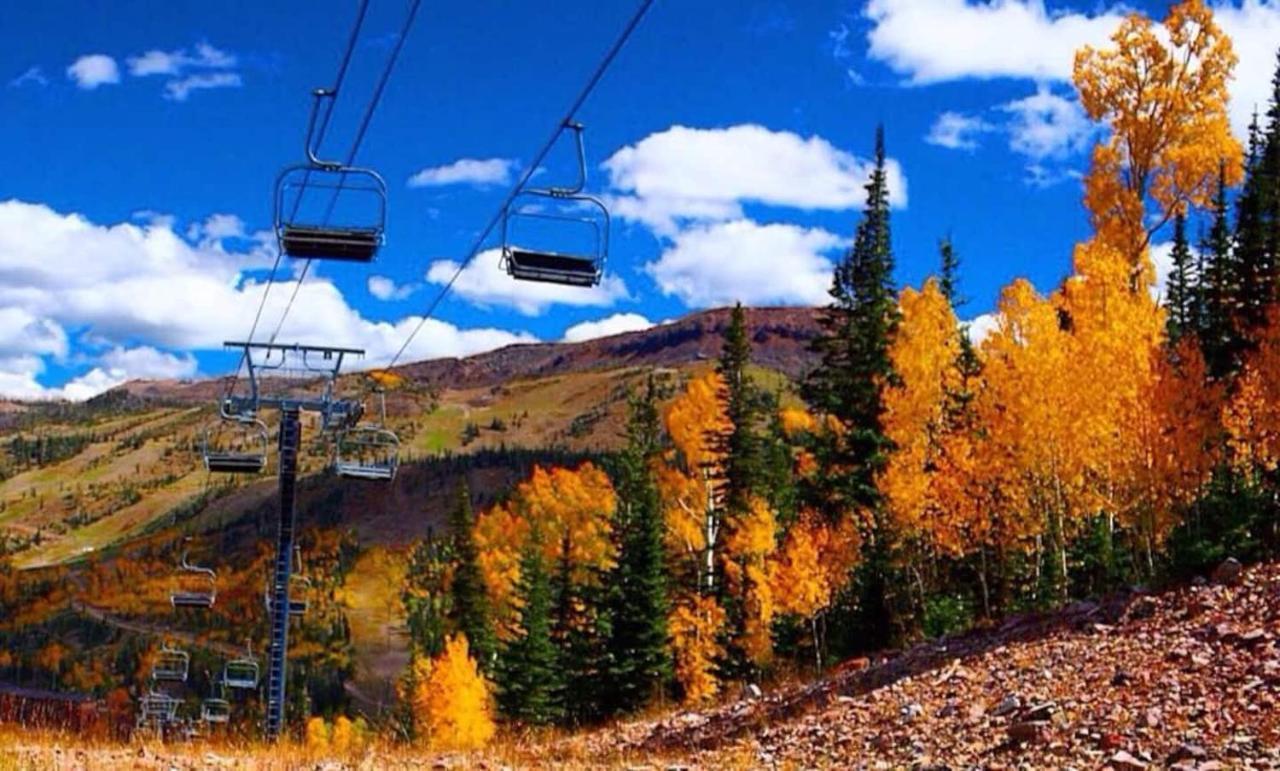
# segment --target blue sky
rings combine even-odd
[[[894,240],[900,282],[915,284],[935,268],[937,239],[950,233],[962,255],[967,317],[990,311],[1000,286],[1019,274],[1048,289],[1066,273],[1072,244],[1086,233],[1078,180],[1095,129],[1083,118],[1068,82],[1072,51],[1083,42],[1103,43],[1119,19],[1112,6],[952,0],[660,0],[579,117],[586,125],[591,188],[609,200],[615,213],[614,244],[602,287],[584,291],[515,283],[498,273],[493,252],[482,253],[410,349],[410,358],[464,354],[519,340],[573,339],[655,323],[739,298],[749,304],[821,303],[831,266],[854,229],[875,126],[884,123],[895,186]],[[233,361],[218,343],[247,334],[271,258],[271,184],[279,167],[300,160],[311,88],[330,83],[354,14],[356,2],[91,3],[50,0],[8,7],[0,40],[0,242],[0,395],[85,397],[128,378],[219,374]],[[280,339],[363,346],[375,364],[397,350],[425,307],[633,9],[631,0],[425,2],[357,160],[382,172],[390,187],[388,243],[373,266],[314,265]],[[1266,93],[1280,31],[1280,3],[1250,1],[1216,7],[1241,56],[1232,115],[1238,128]],[[342,156],[408,3],[374,2],[324,149]],[[265,317],[269,331],[293,287],[291,273],[272,289]],[[568,141],[539,178],[552,181],[573,173]],[[1147,3],[1140,9],[1160,17],[1167,6]]]

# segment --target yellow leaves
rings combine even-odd
[[[1242,471],[1258,469],[1273,471],[1280,466],[1280,313],[1273,312],[1260,336],[1257,349],[1247,357],[1231,398],[1222,410],[1222,424],[1227,433],[1231,463]]]
[[[496,729],[493,717],[493,707],[489,687],[469,653],[467,641],[463,634],[449,636],[441,654],[429,663],[419,660],[413,662],[414,671],[412,681],[417,683],[411,699],[418,733],[429,748],[439,750],[468,750],[483,748],[494,735]]]
[[[495,506],[477,517],[474,534],[479,554],[479,562],[489,596],[493,603],[499,636],[507,640],[513,636],[516,605],[514,591],[520,577],[520,556],[536,525],[542,536],[542,548],[547,564],[556,564],[566,552],[572,568],[571,580],[579,584],[594,582],[599,573],[613,567],[617,560],[612,535],[612,521],[618,498],[606,473],[589,462],[575,469],[535,467],[529,479],[519,485],[509,502]]]
[[[743,622],[742,647],[755,662],[763,664],[772,656],[771,628],[775,607],[772,582],[769,577],[767,559],[777,548],[777,522],[773,511],[765,500],[753,498],[747,511],[733,519],[724,546],[725,573],[730,591],[741,599]]]
[[[804,512],[788,531],[781,547],[771,561],[770,574],[773,598],[777,612],[809,618],[827,608],[847,578],[856,558],[859,543],[856,527],[851,519],[845,517],[835,526],[813,512]]]
[[[787,437],[792,438],[805,433],[811,433],[816,430],[817,422],[812,414],[804,409],[792,407],[785,407],[780,410],[779,415],[783,432]]]
[[[692,595],[686,597],[675,606],[668,620],[668,626],[671,636],[676,678],[681,684],[686,702],[693,704],[709,701],[719,692],[719,682],[715,675],[715,662],[724,652],[717,639],[727,621],[725,612],[712,597]]]
[[[1131,13],[1112,36],[1113,47],[1101,50],[1086,46],[1076,53],[1073,78],[1085,111],[1093,120],[1107,122],[1112,134],[1095,150],[1092,168],[1086,180],[1086,199],[1099,239],[1121,250],[1136,268],[1154,230],[1187,206],[1206,207],[1210,202],[1221,164],[1229,185],[1240,180],[1242,148],[1231,132],[1227,115],[1228,83],[1237,60],[1228,37],[1216,26],[1211,12],[1201,0],[1187,0],[1172,7],[1163,25],[1167,43],[1150,19]],[[1158,210],[1153,224],[1144,217],[1147,198],[1153,200]]]
[[[390,370],[381,369],[371,371],[365,374],[368,378],[375,386],[385,390],[392,390],[402,387],[406,381],[403,376]]]
[[[719,397],[724,387],[723,380],[719,374],[713,371],[689,381],[685,391],[672,402],[664,416],[664,424],[675,448],[688,470],[702,469],[719,461],[712,436],[727,429],[729,424]]]
[[[308,751],[314,754],[323,754],[329,750],[329,727],[323,717],[314,716],[308,719],[305,729],[305,744]]]

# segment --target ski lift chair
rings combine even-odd
[[[172,647],[165,643],[162,647],[152,669],[152,679],[158,681],[170,681],[185,682],[188,676],[190,661],[190,657],[187,652]]]
[[[338,476],[351,479],[382,481],[392,481],[397,473],[400,441],[396,433],[386,427],[385,392],[379,390],[381,409],[381,421],[355,425],[339,432],[336,437],[333,469]]]
[[[501,258],[507,273],[515,279],[583,287],[595,286],[600,282],[609,247],[610,216],[607,207],[600,199],[582,192],[586,182],[586,168],[582,124],[569,123],[564,126],[574,132],[577,148],[579,173],[577,183],[570,187],[529,188],[520,191],[503,211]],[[520,225],[538,223],[557,230],[570,226],[585,234],[589,240],[573,249],[535,247],[515,242],[521,238],[517,231]]]
[[[206,470],[213,473],[257,474],[265,469],[269,442],[268,425],[251,414],[238,414],[231,412],[225,400],[220,406],[221,427],[218,431],[207,430],[204,437],[203,457]]]
[[[221,724],[229,722],[231,707],[230,703],[225,697],[225,684],[219,683],[215,692],[211,687],[210,695],[201,702],[200,720],[205,723],[212,724]]]
[[[313,141],[317,138],[316,123],[322,101],[335,97],[333,90],[318,89],[313,92],[314,99],[306,142],[307,162],[287,167],[277,176],[274,206],[274,225],[281,252],[292,258],[371,262],[384,241],[387,195],[386,185],[380,175],[371,170],[320,159]],[[319,213],[303,209],[304,197],[308,191],[321,194],[330,192],[328,204]]]
[[[291,617],[302,617],[307,611],[310,603],[306,596],[311,592],[312,584],[310,578],[300,575],[290,575],[290,588],[288,604],[288,612]],[[274,606],[273,593],[269,584],[264,593],[265,606],[269,614],[274,613]]]
[[[174,588],[170,595],[171,603],[175,609],[181,607],[207,609],[214,605],[216,598],[216,574],[213,569],[192,565],[188,561],[188,555],[184,552]]]
[[[253,654],[251,649],[247,647],[246,656],[229,660],[224,665],[222,681],[224,687],[243,690],[251,690],[257,688],[260,676],[260,668],[258,660]]]
[[[143,723],[170,723],[176,720],[180,701],[171,695],[161,692],[151,690],[141,697],[139,720]]]

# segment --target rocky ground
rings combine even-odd
[[[1280,564],[1244,570],[1227,564],[1210,580],[1160,595],[1130,594],[1100,603],[1076,603],[1056,613],[1011,618],[999,627],[916,647],[882,660],[848,662],[828,679],[699,712],[680,712],[656,721],[640,721],[567,739],[524,742],[481,756],[424,756],[403,750],[373,751],[357,759],[327,760],[296,754],[285,758],[260,748],[241,753],[190,748],[108,748],[95,751],[51,746],[45,742],[0,746],[0,770],[10,763],[20,768],[197,767],[283,768],[396,767],[441,768],[564,767],[679,768],[1090,769],[1280,769]]]

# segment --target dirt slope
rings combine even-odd
[[[595,750],[669,754],[709,768],[740,763],[745,756],[762,767],[1001,768],[1280,768],[1280,564],[1249,569],[1237,583],[1193,586],[1159,596],[1133,595],[1098,604],[1080,602],[1052,615],[1014,617],[995,629],[916,647],[894,657],[862,666],[857,661],[829,679],[704,712],[680,713],[658,723],[632,725],[619,735],[596,737]]]

